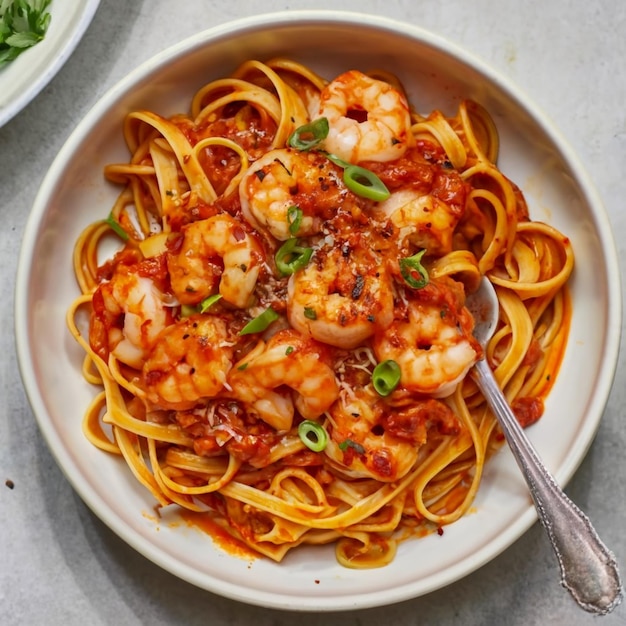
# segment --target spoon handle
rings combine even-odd
[[[484,358],[476,364],[473,371],[474,378],[497,417],[505,437],[526,480],[540,520],[549,537],[561,569],[561,583],[568,590],[580,607],[589,612],[601,615],[611,612],[622,600],[622,586],[615,558],[599,538],[589,519],[569,498],[561,489],[543,464],[514,415],[487,362]]]

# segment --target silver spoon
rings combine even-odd
[[[526,480],[540,520],[546,531],[553,547],[561,570],[561,583],[570,593],[579,606],[588,612],[600,615],[608,614],[621,602],[623,593],[618,567],[614,556],[601,541],[587,516],[577,507],[561,489],[543,464],[514,415],[496,381],[493,373],[486,360],[482,359],[473,367],[472,376],[485,397],[498,421],[509,446]],[[467,298],[467,306],[474,316],[475,322],[474,336],[484,348],[495,331],[499,315],[499,306],[494,288],[488,278],[483,278],[479,289]]]

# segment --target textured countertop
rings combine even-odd
[[[551,118],[581,158],[606,203],[624,269],[626,174],[626,4],[612,1],[544,0],[445,0],[319,0],[314,3],[301,1],[201,0],[102,0],[92,23],[71,58],[35,100],[0,130],[0,329],[0,527],[0,624],[72,625],[183,624],[281,626],[288,624],[342,626],[473,624],[542,625],[626,624],[626,604],[604,618],[594,618],[578,608],[559,584],[559,573],[542,528],[537,524],[504,553],[466,578],[421,598],[388,607],[328,614],[288,613],[241,604],[198,589],[158,568],[119,539],[85,506],[61,473],[41,436],[23,390],[16,361],[13,330],[13,292],[18,253],[25,221],[42,178],[66,138],[96,100],[127,72],[166,47],[202,29],[261,11],[319,8],[363,11],[412,22],[463,46],[515,81]],[[626,422],[622,419],[626,397],[626,366],[623,348],[613,389],[594,444],[565,491],[586,511],[624,569],[626,562]]]

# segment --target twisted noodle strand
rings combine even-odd
[[[480,104],[464,100],[453,117],[436,110],[422,116],[407,99],[400,80],[385,70],[374,70],[369,77],[352,71],[330,81],[290,58],[245,62],[230,75],[207,83],[191,97],[189,113],[166,118],[147,109],[130,112],[121,130],[129,150],[128,162],[110,164],[103,171],[108,182],[122,187],[108,217],[87,226],[74,244],[73,265],[80,294],[67,310],[67,327],[85,353],[81,366],[85,381],[97,389],[81,424],[87,439],[100,450],[122,457],[132,473],[162,508],[174,505],[186,511],[192,524],[209,515],[215,524],[262,555],[279,561],[299,545],[335,543],[337,560],[347,567],[381,567],[393,560],[398,542],[457,521],[470,510],[483,476],[484,465],[503,441],[496,422],[466,371],[447,375],[439,393],[420,390],[424,376],[442,377],[456,362],[438,342],[446,331],[461,337],[480,355],[471,338],[472,319],[462,303],[486,275],[496,287],[502,317],[485,355],[508,399],[528,424],[539,417],[565,350],[571,314],[567,283],[575,265],[571,242],[553,226],[531,220],[522,192],[496,166],[501,142],[491,116]],[[337,165],[317,149],[301,152],[286,145],[294,130],[315,120],[314,111],[345,104],[345,114],[331,121],[329,133],[357,131],[368,96],[358,90],[367,85],[394,101],[398,110],[374,111],[382,144],[391,139],[392,149],[360,164],[384,180],[402,209],[355,195],[343,177],[345,164]],[[391,351],[407,345],[416,352],[402,366],[399,384],[387,397],[376,392],[371,381],[384,346]],[[360,323],[357,347],[342,344],[341,330],[316,335],[332,311],[318,306],[326,298],[347,303],[337,327]],[[252,282],[245,307],[195,294],[215,295],[234,274]],[[413,287],[399,267],[405,257],[422,259],[428,284]],[[292,248],[282,261],[276,254],[284,244],[263,227],[284,220]],[[115,256],[101,264],[97,251],[122,229],[126,236]],[[305,414],[318,428],[319,446],[297,433]],[[311,251],[307,273],[280,274],[279,260],[290,269]],[[242,332],[248,322],[257,327],[270,309],[274,313],[269,328]],[[420,359],[431,367],[412,380],[410,367]],[[300,294],[301,280],[315,270],[316,279]],[[255,163],[267,153],[275,157],[255,170]],[[357,311],[364,293],[371,308]],[[350,135],[332,135],[338,146]],[[326,297],[312,291],[328,284]],[[253,226],[246,214],[256,212]]]

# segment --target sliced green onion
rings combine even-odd
[[[349,448],[354,449],[357,453],[361,455],[365,454],[365,449],[360,443],[356,442],[351,439],[346,439],[338,445],[339,449],[345,452]]]
[[[372,375],[372,383],[377,393],[381,396],[385,397],[392,393],[394,389],[398,386],[401,376],[401,371],[399,365],[393,360],[386,360],[376,365]]]
[[[303,268],[308,264],[314,249],[298,246],[296,238],[291,238],[280,247],[275,256],[276,266],[281,275],[285,276],[290,275]]]
[[[338,166],[345,169],[351,165],[352,164],[342,159],[336,155],[334,154],[325,152],[326,157],[333,163]]]
[[[189,317],[194,314],[198,312],[198,310],[196,306],[194,306],[183,304],[180,309],[180,317],[183,318]]]
[[[305,317],[311,320],[315,320],[317,319],[317,315],[315,310],[311,307],[304,307],[304,308],[303,312]]]
[[[301,225],[303,214],[302,210],[298,206],[294,205],[289,207],[287,211],[287,220],[289,224],[289,230],[292,235],[296,235]]]
[[[306,151],[316,146],[327,137],[329,130],[328,118],[322,117],[307,124],[303,125],[296,129],[288,139],[289,146],[299,150]]]
[[[208,297],[201,301],[199,308],[200,313],[205,313],[211,306],[222,298],[221,294],[215,294]]]
[[[390,197],[390,192],[378,176],[369,170],[356,165],[350,165],[345,168],[343,178],[344,182],[349,189],[359,196],[379,202],[385,200]]]
[[[380,202],[388,198],[391,194],[379,177],[369,170],[350,163],[331,153],[323,152],[329,160],[340,167],[344,168],[343,180],[347,187],[357,195]],[[323,117],[297,128],[288,139],[288,145],[299,150],[306,151],[318,146],[328,136],[329,130],[328,118]]]
[[[324,427],[316,422],[311,420],[305,420],[298,425],[298,434],[302,442],[310,449],[315,452],[321,452],[326,448],[328,441],[328,434]]]
[[[246,324],[239,333],[239,335],[244,335],[262,332],[267,329],[270,325],[272,323],[279,318],[279,314],[270,307],[258,316]]]
[[[429,276],[427,271],[420,262],[426,252],[426,248],[421,251],[410,257],[404,258],[399,260],[401,274],[406,283],[411,287],[415,289],[420,289],[429,284]],[[418,279],[415,274],[419,275]]]
[[[105,221],[108,226],[124,241],[128,241],[129,237],[128,233],[126,232],[117,220],[113,217],[112,211],[108,216]]]

